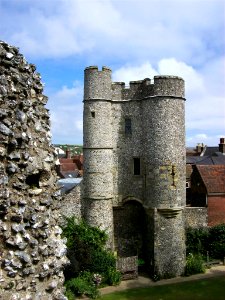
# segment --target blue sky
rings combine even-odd
[[[91,0],[0,0],[0,39],[20,48],[20,52],[25,56],[28,62],[36,64],[38,73],[40,72],[45,86],[44,93],[50,98],[46,107],[50,109],[52,128],[52,143],[82,144],[82,120],[83,72],[86,66],[97,65],[101,68],[104,64],[113,70],[113,81],[124,81],[128,84],[131,80],[140,80],[147,77],[152,78],[157,74],[182,76],[186,82],[186,142],[188,146],[195,146],[198,142],[210,145],[217,145],[220,137],[225,137],[225,1],[219,0]]]

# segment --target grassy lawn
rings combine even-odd
[[[207,279],[188,282],[173,284],[169,285],[157,286],[146,288],[133,289],[101,296],[101,300],[156,300],[225,300],[225,277],[217,277],[215,278]]]

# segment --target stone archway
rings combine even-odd
[[[146,225],[146,214],[144,209],[142,205],[139,201],[133,200],[129,200],[119,207],[114,207],[113,215],[114,217],[114,239],[115,249],[119,257],[124,257],[137,256],[145,261],[145,252],[146,230],[147,226]]]

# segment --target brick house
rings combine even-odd
[[[57,166],[57,175],[61,178],[71,178],[82,177],[83,175],[83,154],[77,155],[75,155],[71,157],[71,153],[70,149],[67,149],[64,157],[59,157],[59,162]]]
[[[208,226],[213,226],[218,224],[225,223],[225,165],[196,165],[193,173],[192,188],[193,192],[199,196],[199,200],[201,205],[205,204],[207,207],[208,222]]]
[[[186,179],[186,207],[185,211],[186,219],[186,226],[191,227],[212,226],[218,224],[225,223],[225,143],[224,138],[221,138],[218,147],[207,147],[206,145],[200,155],[190,155],[187,150]]]

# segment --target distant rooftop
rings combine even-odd
[[[220,138],[220,140],[218,146],[209,146],[202,144],[204,143],[199,143],[194,147],[188,147],[186,148],[186,152],[187,162],[190,163],[196,163],[201,161],[206,163],[204,164],[219,164],[219,160],[222,164],[225,164],[221,162],[225,161],[221,157],[225,156],[225,138]],[[212,159],[212,163],[208,163],[206,159],[205,158],[210,159],[208,158]]]
[[[61,186],[61,193],[64,194],[69,193],[76,185],[80,184],[80,183],[82,180],[82,178],[62,178],[64,179],[59,179],[57,182],[57,184],[60,188]]]
[[[225,165],[207,165],[209,166],[203,165],[200,165],[196,166],[199,172],[207,190],[207,192],[208,194],[213,193],[225,193]]]

